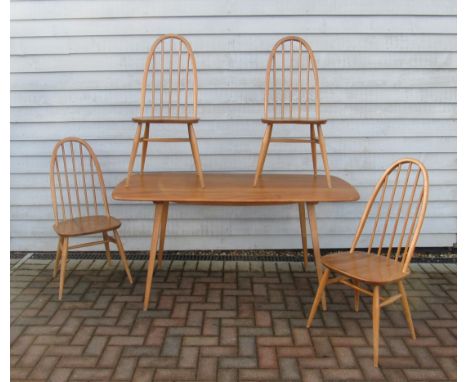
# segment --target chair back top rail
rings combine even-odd
[[[268,59],[266,73],[264,100],[264,119],[308,120],[313,119],[320,120],[320,90],[317,63],[313,52],[309,44],[303,38],[296,36],[286,36],[278,41],[273,47]],[[310,109],[315,103],[315,116],[313,116]]]
[[[165,34],[155,40],[150,49],[146,59],[142,83],[140,101],[140,117],[144,116],[164,118],[197,118],[197,111],[198,83],[195,56],[188,40],[182,36],[173,34]],[[152,94],[149,98],[147,93]]]
[[[100,166],[97,158],[91,147],[85,140],[75,137],[68,137],[57,142],[53,150],[50,165],[50,184],[54,216],[56,225],[60,221],[81,217],[100,215],[105,215],[110,216],[106,194],[106,190]]]
[[[360,239],[369,239],[367,246],[367,253],[375,252],[376,254],[401,263],[405,272],[406,272],[413,255],[423,222],[427,206],[429,187],[428,171],[418,159],[405,158],[397,161],[385,171],[376,186],[366,206],[360,221],[350,252],[353,253],[360,245]]]

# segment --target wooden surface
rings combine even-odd
[[[119,220],[110,216],[105,185],[99,162],[92,148],[85,140],[75,137],[67,137],[57,142],[53,150],[50,165],[50,185],[55,222],[53,227],[59,237],[53,274],[55,278],[60,263],[59,299],[62,300],[65,282],[67,257],[69,250],[101,244],[105,245],[105,253],[109,263],[111,262],[109,242],[117,245],[124,268],[130,283],[133,281],[126,257],[124,249],[117,231],[121,224]],[[103,240],[82,243],[69,246],[69,239],[73,237],[87,235],[101,232]],[[108,231],[114,231],[114,237],[108,235]]]
[[[290,118],[292,119],[286,118],[263,118],[260,120],[264,123],[269,124],[303,124],[308,125],[317,124],[326,124],[328,120],[320,119],[306,119]]]
[[[320,118],[320,89],[317,62],[311,47],[303,38],[296,36],[286,36],[277,41],[273,47],[267,62],[264,99],[264,116],[262,120],[267,125],[260,149],[255,177],[253,185],[257,186],[259,178],[262,173],[270,142],[306,143],[311,144],[311,149],[314,174],[317,175],[316,144],[319,144],[328,187],[332,188],[325,141],[321,126],[327,122]],[[285,139],[272,138],[272,129],[275,124],[283,124],[310,125],[310,140],[296,139],[289,138]],[[316,113],[310,113],[311,105]],[[317,139],[315,139],[315,128],[317,128]],[[314,97],[309,97],[311,92]]]
[[[359,308],[358,300],[361,293],[372,296],[373,342],[373,365],[378,368],[379,358],[379,332],[381,308],[401,299],[405,316],[412,338],[416,338],[409,305],[403,283],[403,279],[410,275],[409,267],[424,219],[427,205],[429,188],[429,179],[427,169],[420,161],[410,158],[403,158],[393,163],[384,173],[378,182],[369,200],[361,218],[357,231],[349,252],[342,252],[327,256],[321,260],[320,265],[325,268],[324,276],[320,277],[320,269],[316,268],[321,282],[307,321],[307,327],[311,326],[321,297],[327,284],[341,283],[355,289],[355,311]],[[373,227],[367,253],[356,251],[359,239],[375,205],[377,209],[370,219]],[[380,296],[380,287],[391,283],[398,284],[400,293],[384,298]],[[340,276],[327,282],[327,278],[330,271]],[[372,290],[361,288],[358,282],[363,282],[372,286]],[[394,221],[393,225],[389,224],[391,216]],[[379,227],[379,221],[384,221],[383,226]],[[385,236],[389,236],[389,242],[385,241]],[[388,246],[388,250],[383,250],[384,245]],[[376,236],[380,236],[380,240],[375,240]],[[412,208],[415,203],[416,208]]]
[[[323,202],[355,201],[359,199],[359,195],[355,188],[345,181],[336,177],[332,177],[332,188],[328,188],[326,176],[320,176],[289,174],[268,174],[261,176],[256,187],[252,187],[253,174],[219,173],[205,173],[205,189],[200,188],[197,175],[193,173],[153,173],[135,174],[130,177],[128,187],[125,179],[119,183],[113,191],[112,196],[115,200],[138,201],[173,202],[196,204],[227,205],[242,205],[253,204],[257,205],[274,204],[282,204],[306,202],[312,203]]]
[[[175,124],[179,123],[184,124],[191,123],[195,123],[199,122],[199,118],[193,117],[162,117],[154,116],[156,117],[146,116],[141,116],[139,117],[134,117],[133,116],[132,121],[139,123],[148,123],[171,124]]]
[[[380,256],[363,252],[355,252],[351,254],[348,252],[342,252],[322,257],[322,264],[333,271],[365,283],[380,284],[384,284],[397,281],[408,276],[409,272],[402,272],[402,264],[391,260],[387,260],[384,256]]]
[[[197,114],[198,81],[195,56],[189,41],[182,36],[173,34],[167,34],[159,37],[154,41],[147,56],[144,70],[140,96],[140,116],[132,119],[137,123],[137,128],[133,143],[128,169],[128,178],[133,172],[134,165],[140,143],[142,143],[141,162],[140,172],[144,173],[148,142],[190,142],[194,162],[201,187],[204,187],[203,171],[200,159],[198,145],[193,125],[199,121]],[[173,138],[150,138],[150,124],[166,124],[187,124],[189,139]],[[151,93],[150,105],[146,108],[148,100],[146,99],[148,91]],[[145,124],[144,137],[140,136],[143,123]]]
[[[85,216],[77,218],[70,219],[56,223],[53,227],[57,234],[63,236],[76,236],[104,232],[115,229],[120,227],[121,223],[119,220],[110,216]]]

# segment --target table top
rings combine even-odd
[[[359,199],[359,194],[354,187],[342,179],[331,176],[332,188],[327,188],[326,176],[317,176],[302,174],[266,174],[262,175],[256,187],[253,187],[254,174],[226,173],[204,173],[205,188],[201,188],[196,173],[178,172],[159,172],[155,173],[132,174],[128,186],[125,179],[119,183],[113,191],[112,196],[115,200],[132,201],[172,202],[192,204],[233,205],[245,205],[286,204],[302,202],[337,202],[354,201]]]

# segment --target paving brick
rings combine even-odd
[[[225,382],[234,382],[238,381],[238,370],[236,369],[218,369],[218,375],[217,380]]]
[[[29,378],[34,379],[43,379],[47,380],[49,376],[52,372],[53,371],[58,360],[58,357],[50,356],[43,356],[39,361],[29,375]]]
[[[32,345],[27,348],[27,349],[24,354],[18,362],[17,365],[20,368],[31,368],[35,366],[36,364],[41,358],[45,352],[48,346],[44,345]]]
[[[145,284],[145,261],[134,262],[135,285],[128,285],[117,262],[110,268],[102,261],[77,260],[75,269],[70,267],[65,299],[61,302],[56,299],[57,280],[50,281],[51,262],[34,260],[38,264],[26,263],[13,273],[11,280],[11,375],[13,380],[109,380],[160,381],[179,380],[261,381],[290,380],[386,380],[391,381],[456,379],[456,296],[456,273],[444,266],[417,266],[406,284],[418,339],[412,341],[399,303],[382,310],[381,329],[380,368],[373,368],[371,303],[363,297],[360,312],[353,312],[353,291],[343,286],[332,286],[327,294],[329,305],[328,312],[319,311],[312,330],[304,327],[316,286],[315,272],[303,272],[301,263],[289,263],[233,262],[165,262],[166,271],[158,271],[153,291],[157,303],[146,312],[141,309]],[[395,293],[396,288],[384,288],[385,293]]]
[[[239,369],[239,380],[262,381],[262,380],[266,381],[270,381],[279,379],[279,374],[278,370],[258,369]]]
[[[217,366],[218,360],[217,358],[205,357],[200,357],[199,361],[198,362],[198,366],[197,379],[200,380],[216,380],[217,378]]]
[[[457,366],[456,361],[454,358],[446,357],[441,357],[443,358],[438,358],[438,362],[444,371],[448,379],[452,380],[456,380],[457,378]]]
[[[249,357],[224,357],[219,360],[219,367],[222,368],[233,368],[237,369],[244,368],[256,368],[257,366],[257,360]]]
[[[431,380],[444,380],[445,376],[442,370],[438,369],[405,369],[404,371],[409,380],[415,380],[427,381]]]
[[[153,381],[153,378],[155,370],[154,368],[137,368],[134,373],[133,380],[131,381],[138,382],[148,382]]]
[[[60,382],[67,381],[72,373],[73,369],[69,368],[55,368],[52,372],[48,379],[49,382]]]
[[[154,380],[194,380],[196,375],[196,369],[168,369],[158,368],[154,376]]]
[[[296,380],[300,379],[300,372],[298,366],[297,360],[294,358],[280,358],[279,360],[280,374],[282,379],[287,380]]]
[[[348,381],[357,380],[361,380],[364,378],[360,369],[326,369],[322,371],[326,380],[330,380],[337,381],[341,380]]]
[[[120,380],[124,380],[128,381],[131,380],[138,361],[136,357],[124,357],[119,360],[119,361],[117,366],[112,376],[112,379]]]
[[[178,336],[167,336],[165,340],[163,346],[161,350],[161,355],[164,356],[178,356],[181,347],[182,337]],[[186,344],[189,345],[191,344]]]
[[[199,348],[197,347],[183,347],[180,352],[179,363],[179,367],[184,368],[195,368],[197,367],[198,359]]]

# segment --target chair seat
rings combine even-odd
[[[121,224],[120,220],[117,219],[110,216],[86,216],[88,217],[83,217],[64,220],[54,225],[54,229],[60,236],[76,236],[97,233],[107,231],[119,228]]]
[[[321,119],[304,119],[284,118],[262,118],[262,122],[264,123],[271,124],[304,124],[308,125],[313,124],[317,124],[319,125],[324,124],[328,121],[327,120]]]
[[[133,121],[139,123],[147,123],[174,124],[178,123],[185,124],[191,123],[191,124],[199,122],[199,118],[193,117],[160,117],[154,116],[156,117],[136,117],[132,118]]]
[[[397,262],[393,259],[388,259],[384,256],[380,256],[373,254],[369,254],[365,252],[355,252],[351,254],[348,252],[341,252],[334,254],[322,257],[322,264],[330,270],[360,281],[367,283],[378,285],[394,282],[402,279],[408,276],[410,272],[403,272],[401,262]]]

